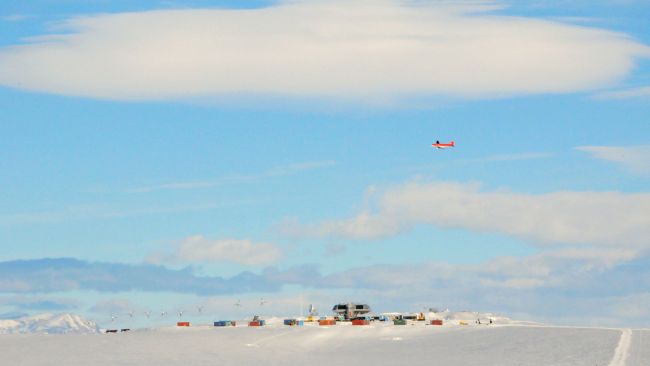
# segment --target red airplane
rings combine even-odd
[[[435,141],[437,142],[431,145],[439,149],[443,149],[453,147],[455,146],[454,140],[449,143],[440,143],[439,141]]]

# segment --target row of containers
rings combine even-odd
[[[233,320],[223,320],[221,321],[214,321],[214,327],[235,327],[238,323]],[[298,319],[285,319],[283,324],[287,326],[303,326],[305,321]],[[319,319],[317,323],[321,326],[332,326],[336,325],[337,321],[336,319]],[[369,319],[352,319],[351,324],[355,326],[362,326],[371,324]],[[265,326],[266,324],[265,320],[258,319],[248,322],[248,327],[258,327]],[[393,319],[393,325],[407,325],[407,319]],[[435,319],[428,324],[439,326],[443,326],[443,320]],[[191,322],[177,322],[177,327],[191,327]]]

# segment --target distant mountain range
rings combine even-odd
[[[99,333],[99,329],[96,323],[84,319],[76,315],[70,314],[41,314],[39,315],[29,316],[13,319],[0,320],[0,334],[26,334],[33,333],[56,334],[92,334]]]

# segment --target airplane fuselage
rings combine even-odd
[[[454,140],[449,143],[441,143],[437,142],[432,144],[433,147],[440,149],[450,148],[455,146]]]

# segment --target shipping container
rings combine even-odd
[[[393,321],[394,325],[406,325],[407,323],[408,322],[404,319],[394,319]]]
[[[370,323],[368,320],[364,319],[356,319],[352,320],[352,325],[357,326],[369,325]]]
[[[319,325],[322,326],[331,326],[336,325],[336,320],[332,319],[323,319],[319,320]]]
[[[304,321],[303,320],[293,319],[285,319],[284,321],[284,325],[291,326],[302,326],[304,325]]]
[[[437,319],[433,319],[435,320],[431,320],[431,325],[433,325],[442,326],[443,324],[443,320]]]
[[[177,322],[177,326],[180,327],[190,327],[190,322]]]
[[[220,321],[214,322],[214,326],[217,327],[221,327],[236,326],[236,321],[231,321],[227,320],[225,321]]]
[[[247,324],[251,327],[256,327],[265,326],[265,320],[255,320],[257,321],[252,321]]]

